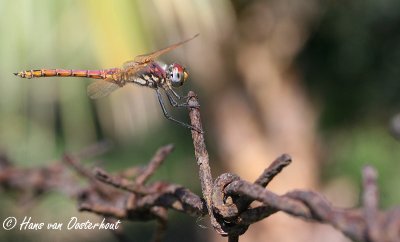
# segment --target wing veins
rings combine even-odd
[[[119,88],[121,87],[119,85],[115,83],[113,79],[107,78],[109,79],[104,79],[98,80],[90,84],[87,88],[87,95],[92,99],[96,99],[107,96],[108,95]]]

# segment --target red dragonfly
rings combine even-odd
[[[22,78],[55,77],[80,77],[98,79],[87,87],[87,93],[90,98],[95,99],[103,97],[123,86],[129,83],[132,83],[151,88],[156,91],[157,97],[165,117],[170,120],[178,123],[188,128],[201,132],[203,132],[188,124],[171,117],[168,113],[165,107],[160,90],[164,91],[171,105],[175,107],[188,107],[187,102],[179,103],[178,100],[185,99],[173,90],[183,85],[188,77],[188,73],[182,65],[175,63],[168,65],[168,66],[155,61],[159,57],[164,54],[175,49],[180,46],[197,37],[200,34],[196,34],[195,36],[180,42],[151,53],[137,56],[133,60],[125,62],[121,68],[114,68],[98,70],[76,70],[54,69],[42,69],[21,71],[14,74]]]

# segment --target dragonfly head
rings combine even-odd
[[[180,65],[176,63],[170,64],[167,70],[167,75],[168,79],[171,83],[173,87],[179,87],[183,85],[187,79],[188,77],[188,73],[183,66]]]

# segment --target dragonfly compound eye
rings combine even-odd
[[[188,76],[188,74],[182,66],[178,64],[172,64],[170,67],[170,79],[173,87],[179,87],[183,85]]]

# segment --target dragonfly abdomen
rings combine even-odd
[[[54,69],[48,69],[32,70],[22,71],[18,73],[13,73],[16,75],[22,78],[28,78],[28,79],[32,78],[47,77],[80,77],[98,79],[105,79],[111,77],[112,77],[112,75],[118,71],[118,68],[111,68],[113,69],[101,70],[76,70]]]

